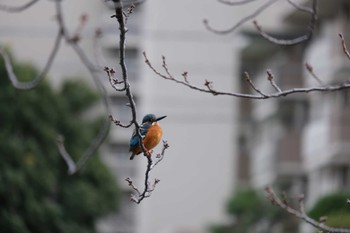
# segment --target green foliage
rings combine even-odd
[[[248,222],[253,222],[263,218],[274,219],[278,217],[279,213],[279,209],[271,205],[261,193],[256,190],[252,189],[242,189],[237,192],[229,201],[227,209],[229,213],[239,218],[241,217],[250,221]]]
[[[227,209],[229,213],[238,216],[243,215],[251,213],[255,215],[256,210],[258,210],[262,208],[264,204],[264,201],[257,191],[256,191],[252,189],[245,189],[243,190],[239,190],[230,200],[228,204],[228,209]]]
[[[235,232],[245,232],[255,223],[265,215],[261,212],[264,208],[264,201],[257,191],[250,189],[243,189],[245,190],[240,190],[229,200],[227,210],[230,214],[236,217],[237,222],[235,228]]]
[[[0,226],[1,232],[12,233],[42,233],[53,232],[76,233],[95,233],[94,220],[118,208],[119,191],[111,174],[96,154],[93,156],[86,166],[76,176],[68,176],[66,166],[59,154],[55,142],[58,134],[65,135],[67,149],[72,155],[79,156],[85,149],[101,124],[101,120],[90,122],[81,118],[79,113],[89,108],[98,98],[85,84],[75,81],[66,82],[61,91],[55,91],[47,83],[43,82],[35,89],[31,91],[20,91],[12,87],[5,71],[2,61],[0,60],[0,179]],[[15,68],[17,74],[21,76],[21,80],[28,80],[38,72],[29,65],[17,64]]]
[[[271,227],[277,223],[282,225],[284,232],[295,232],[295,223],[292,230],[289,229],[288,215],[278,208],[272,205],[259,191],[251,188],[247,188],[245,189],[239,189],[231,198],[228,202],[227,207],[227,211],[232,217],[232,225],[215,225],[211,226],[210,231],[213,233],[229,233],[233,232],[238,233],[255,232],[254,227],[259,226],[259,232],[271,232]]]
[[[63,85],[61,93],[64,95],[66,95],[70,96],[69,103],[68,102],[69,106],[71,112],[79,113],[84,110],[85,110],[90,106],[91,102],[95,101],[97,97],[97,95],[89,89],[89,87],[85,85],[81,85],[81,83],[72,81],[66,81]]]
[[[350,208],[346,201],[350,196],[350,192],[340,192],[336,193],[330,194],[319,199],[317,202],[309,212],[308,215],[316,220],[320,219],[320,217],[326,216],[327,220],[324,224],[335,227],[350,228]]]
[[[336,213],[338,214],[333,214],[328,217],[325,223],[327,225],[332,227],[345,228],[350,229],[350,213]]]
[[[230,232],[230,228],[227,226],[218,225],[214,225],[210,227],[210,232],[215,233],[226,233]]]

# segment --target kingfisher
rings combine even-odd
[[[143,143],[146,149],[150,156],[149,150],[150,151],[151,150],[158,145],[161,139],[163,133],[161,128],[158,122],[166,117],[167,116],[156,117],[156,115],[152,114],[148,114],[143,117],[142,123],[140,126],[140,133],[142,137]],[[135,130],[129,142],[129,152],[132,152],[130,159],[131,160],[133,160],[135,156],[136,155],[140,154],[142,151],[138,136],[137,135]]]

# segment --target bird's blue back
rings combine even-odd
[[[131,151],[139,146],[139,138],[136,133],[136,131],[134,131],[129,143],[130,149]],[[145,137],[149,128],[151,127],[152,123],[150,122],[144,122],[140,127],[140,133],[143,139]]]

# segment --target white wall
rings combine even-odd
[[[149,68],[143,65],[145,98],[142,113],[153,112],[160,115],[169,115],[161,123],[164,130],[164,139],[168,140],[170,147],[166,153],[166,157],[154,172],[153,176],[162,180],[150,199],[144,201],[141,205],[138,233],[178,232],[185,229],[189,232],[205,229],[209,224],[226,221],[225,204],[232,190],[234,182],[234,171],[236,147],[234,141],[236,122],[235,112],[236,100],[229,97],[219,97],[197,92],[171,82],[163,80],[152,73]],[[202,87],[205,79],[213,81],[215,88],[228,91],[233,91],[237,87],[238,75],[236,71],[241,40],[230,36],[222,36],[214,35],[206,30],[202,22],[203,18],[209,18],[215,21],[224,19],[221,15],[222,6],[212,1],[186,1],[155,0],[144,3],[145,13],[143,48],[152,63],[161,71],[161,55],[166,56],[169,68],[176,78],[180,78],[183,71],[188,71],[188,81]],[[144,165],[141,161],[140,170],[144,171]],[[226,23],[231,17],[225,16]]]

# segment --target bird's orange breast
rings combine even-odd
[[[162,137],[162,128],[158,125],[160,124],[154,124],[148,129],[147,134],[146,134],[144,139],[143,140],[144,146],[145,146],[147,150],[151,150],[158,145]]]

